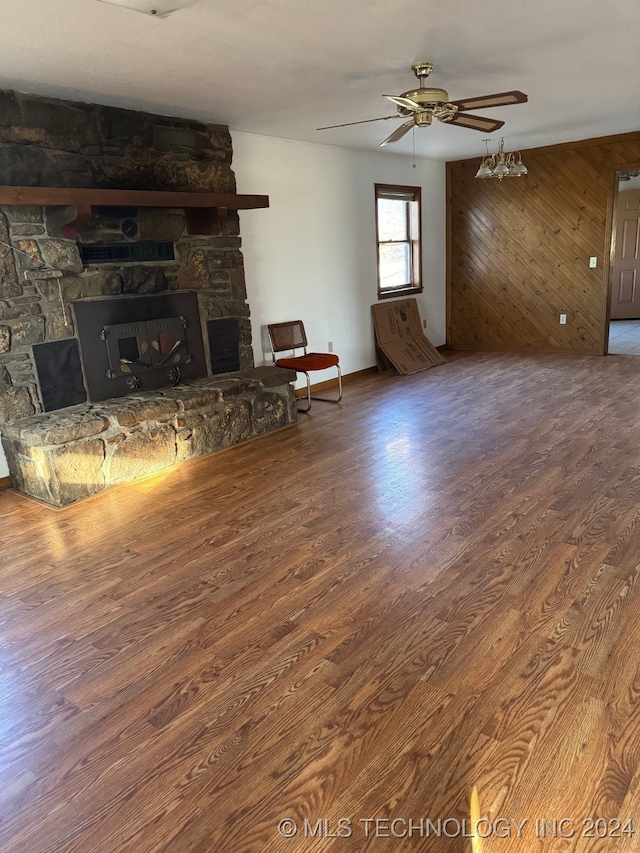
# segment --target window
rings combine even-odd
[[[378,297],[382,298],[407,293],[413,293],[422,291],[421,276],[421,191],[419,187],[411,187],[375,184],[378,279]]]

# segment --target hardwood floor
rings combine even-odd
[[[457,354],[444,366],[410,377],[372,376],[350,386],[340,407],[316,403],[299,425],[58,512],[7,492],[0,493],[0,805],[1,853],[161,853],[405,850],[471,851],[470,795],[477,785],[487,851],[636,851],[640,846],[640,359],[623,356]],[[282,838],[277,825],[289,817],[298,823],[296,837]],[[535,820],[548,820],[545,839]]]

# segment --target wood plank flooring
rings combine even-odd
[[[640,842],[640,359],[623,356],[457,354],[444,366],[410,377],[371,376],[349,386],[340,407],[317,403],[297,426],[57,512],[6,491],[0,494],[0,850],[4,853],[230,853],[397,850],[471,851],[470,795],[477,786],[485,851],[637,851]],[[284,839],[277,828],[285,818],[297,822],[297,835]]]

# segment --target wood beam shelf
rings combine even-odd
[[[225,219],[229,210],[243,210],[265,208],[269,207],[269,196],[257,195],[222,193],[102,189],[43,187],[0,186],[0,205],[73,206],[77,208],[77,216],[64,226],[63,233],[65,237],[75,238],[77,231],[91,215],[91,206],[178,208],[185,210],[189,234],[211,235],[216,227]]]
[[[231,210],[241,210],[269,207],[269,197],[265,195],[229,194],[222,193],[92,189],[4,186],[0,186],[0,205],[85,205],[149,207],[194,208],[210,208],[225,207]]]

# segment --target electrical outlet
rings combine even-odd
[[[591,256],[589,260],[589,268],[595,269],[597,266],[597,256]]]
[[[329,341],[327,345],[327,350],[329,353],[333,353],[333,342],[331,341]]]
[[[426,329],[427,327],[427,320],[425,319],[423,319],[423,328]]]
[[[567,323],[567,315],[563,313],[562,312],[559,316],[559,323],[563,325]]]

